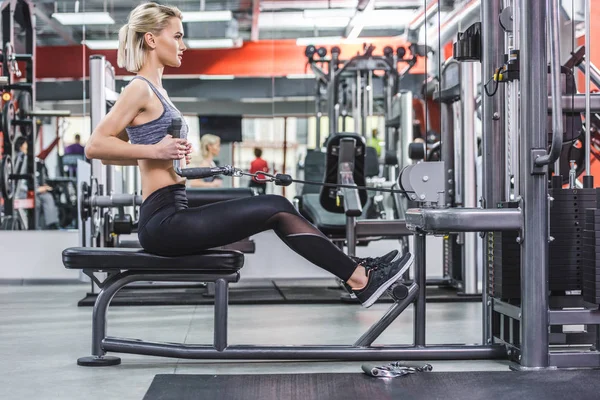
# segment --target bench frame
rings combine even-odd
[[[507,351],[504,346],[495,344],[478,346],[474,345],[449,345],[425,346],[425,292],[419,288],[425,288],[425,276],[424,253],[424,235],[417,243],[415,263],[415,282],[409,287],[400,284],[393,291],[395,302],[381,318],[372,326],[352,345],[309,345],[279,346],[229,345],[227,336],[229,283],[239,281],[239,272],[220,274],[216,272],[166,270],[162,271],[111,270],[105,282],[97,282],[101,288],[93,308],[92,325],[92,356],[79,358],[78,364],[84,366],[100,366],[117,365],[121,361],[119,357],[107,356],[106,352],[113,352],[190,359],[240,359],[251,360],[318,359],[360,361],[379,360],[446,360],[469,359],[507,359]],[[147,342],[136,339],[120,338],[107,336],[107,323],[106,316],[109,305],[115,294],[126,285],[137,281],[173,282],[215,282],[214,329],[214,340],[212,345],[203,345],[176,343]],[[415,314],[414,323],[414,345],[392,346],[372,346],[373,343],[411,303],[414,303]],[[84,269],[84,273],[91,276],[99,270]]]

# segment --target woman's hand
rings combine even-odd
[[[187,145],[185,158],[186,160],[186,165],[189,165],[191,161],[192,146],[191,143],[188,142],[186,145]]]
[[[187,153],[187,148],[188,144],[186,139],[175,139],[170,135],[166,135],[162,140],[154,145],[155,149],[155,158],[161,160],[179,160],[185,157]]]

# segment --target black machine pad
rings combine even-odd
[[[366,148],[364,138],[358,134],[350,133],[339,133],[329,138],[327,142],[327,153],[324,183],[338,184],[338,172],[339,150],[340,143],[342,139],[350,138],[355,140],[355,153],[353,178],[357,186],[366,186],[365,173],[365,166]],[[337,213],[344,213],[343,201],[337,206],[335,194],[338,189],[327,187],[322,187],[320,193],[320,202],[324,209],[330,212]],[[359,196],[363,207],[366,204],[368,197],[366,190],[359,190]]]
[[[164,271],[169,272],[186,270],[200,271],[204,273],[210,272],[223,273],[235,273],[241,269],[244,263],[244,256],[241,252],[235,251],[210,250],[194,255],[175,257],[165,257],[147,253],[141,249],[127,248],[91,248],[81,247],[79,248],[68,248],[62,252],[64,266],[68,269],[86,269],[107,271],[116,270]]]

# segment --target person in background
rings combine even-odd
[[[218,156],[220,152],[220,139],[218,136],[210,134],[204,134],[200,140],[200,149],[202,158],[199,167],[218,167],[213,158]],[[201,179],[190,180],[190,186],[193,187],[218,188],[223,186],[223,181],[221,177],[216,176],[214,177],[209,177]]]
[[[64,149],[64,154],[75,154],[84,155],[84,146],[81,145],[81,138],[80,134],[75,134],[74,138],[75,142]]]
[[[373,128],[372,132],[372,136],[367,145],[367,146],[372,147],[376,149],[377,155],[379,157],[381,157],[381,146],[378,137],[378,130]]]
[[[254,154],[256,158],[251,163],[250,169],[250,173],[265,172],[269,172],[268,164],[265,160],[261,158],[262,154],[262,148],[254,148]],[[266,192],[266,183],[259,182],[256,178],[252,178],[250,182],[249,186],[257,189],[258,193],[264,195]],[[264,178],[264,175],[258,174],[258,179]]]
[[[59,212],[53,196],[51,195],[52,188],[43,182],[37,182],[35,205],[36,205],[36,213],[38,213],[38,222],[40,214],[42,215],[44,224],[40,226],[40,229],[59,229]],[[28,143],[25,138],[21,137],[16,141],[16,146],[18,151],[15,164],[15,170],[24,175],[28,172],[27,165]],[[23,179],[18,182],[17,190],[15,197],[19,199],[27,199],[28,195],[28,185],[27,180]]]

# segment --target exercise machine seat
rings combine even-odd
[[[237,251],[211,250],[204,251],[194,255],[167,257],[151,254],[140,249],[126,248],[100,248],[77,247],[65,249],[62,254],[63,264],[68,269],[87,269],[99,271],[131,270],[163,272],[184,271],[195,271],[203,273],[230,274],[238,272],[244,264],[244,255]]]
[[[333,213],[328,211],[323,208],[320,202],[319,195],[315,194],[308,194],[303,196],[302,197],[302,202],[301,213],[319,229],[324,235],[334,238],[345,238],[346,234],[346,214]],[[363,209],[363,214],[357,219],[367,219],[367,213],[369,206],[371,203],[369,198],[366,206]]]
[[[307,151],[304,166],[304,181],[323,182],[323,178],[325,174],[326,154],[318,149]],[[303,184],[301,193],[302,195],[309,194],[318,194],[322,188],[317,185],[311,185]]]
[[[345,214],[333,213],[326,210],[322,207],[318,194],[306,194],[302,196],[302,213],[324,234],[328,236],[344,236],[346,231],[346,218]]]
[[[250,188],[187,188],[186,192],[188,200],[188,205],[190,208],[194,207],[198,207],[218,202],[249,197],[254,196],[254,191]]]

